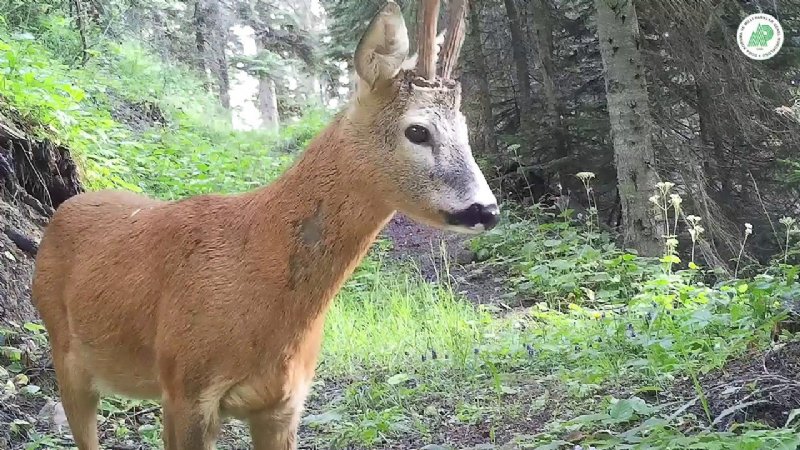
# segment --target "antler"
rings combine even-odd
[[[439,0],[421,0],[421,7],[419,12],[421,19],[418,19],[418,57],[416,71],[418,76],[428,80],[434,80],[436,72],[436,43],[435,43],[440,5]]]
[[[418,57],[416,71],[418,76],[427,80],[434,80],[436,76],[436,38],[437,26],[440,4],[440,0],[421,0],[418,24]],[[465,38],[466,26],[467,0],[450,0],[447,12],[447,21],[448,27],[441,54],[441,79],[450,79]]]
[[[441,77],[446,80],[450,78],[455,67],[465,38],[466,28],[467,0],[450,0],[447,15],[448,28],[441,54]]]

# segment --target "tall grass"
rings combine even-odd
[[[470,357],[481,343],[484,333],[494,321],[491,316],[465,300],[456,296],[449,287],[425,282],[415,269],[385,268],[377,259],[366,260],[361,269],[337,298],[327,318],[321,370],[328,375],[343,375],[355,373],[383,371],[394,373],[403,371],[424,362],[462,369],[466,367]]]

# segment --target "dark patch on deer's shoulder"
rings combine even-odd
[[[324,232],[323,215],[322,206],[320,202],[315,209],[313,214],[309,217],[300,222],[299,229],[299,235],[303,244],[313,247],[320,243],[323,237]]]
[[[317,253],[322,247],[322,243],[324,239],[324,212],[322,206],[322,202],[319,202],[311,215],[300,221],[295,225],[298,241],[298,245],[293,250],[290,256],[288,268],[289,272],[289,289],[294,290],[297,285],[308,281],[311,275],[310,264],[317,257]]]

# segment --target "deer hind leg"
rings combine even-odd
[[[165,450],[214,450],[221,426],[218,405],[210,403],[164,395],[163,407],[164,413],[164,421],[163,438]]]
[[[97,411],[99,400],[99,395],[93,386],[91,376],[73,354],[68,351],[58,352],[55,348],[53,361],[59,387],[62,402],[69,426],[76,444],[79,450],[100,450],[97,428]]]
[[[279,411],[265,411],[252,415],[248,421],[253,444],[253,450],[295,450],[297,447],[297,431],[300,419],[301,410],[297,409],[288,409]]]

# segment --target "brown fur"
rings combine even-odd
[[[372,86],[362,88],[354,101],[315,139],[293,168],[269,186],[242,195],[206,195],[173,202],[156,201],[132,193],[105,191],[77,195],[60,206],[47,229],[37,257],[32,296],[51,338],[56,372],[70,427],[80,450],[99,450],[95,414],[100,394],[116,393],[134,397],[161,399],[164,411],[164,438],[166,450],[213,449],[223,416],[232,416],[248,421],[256,450],[294,450],[300,414],[314,374],[321,343],[325,315],[334,296],[364,256],[376,236],[397,208],[438,226],[445,226],[441,208],[459,208],[488,188],[469,151],[457,87],[442,90],[414,89],[407,73],[395,76],[403,58],[393,57],[385,68],[366,66],[371,48],[407,50],[407,45],[394,34],[382,36],[381,31],[404,29],[398,6],[390,3],[369,28],[370,38],[359,48],[362,73],[375,73]],[[419,158],[423,150],[406,143],[400,121],[412,108],[415,120],[429,120],[437,127],[440,146]]]
[[[202,196],[176,202],[160,202],[125,192],[107,191],[83,194],[70,199],[59,208],[45,234],[37,260],[33,297],[51,336],[55,364],[64,401],[79,449],[97,449],[94,419],[98,394],[113,392],[135,397],[164,399],[167,421],[164,435],[173,448],[209,448],[218,429],[220,413],[255,422],[256,442],[260,433],[280,435],[280,444],[262,435],[258,449],[294,448],[294,433],[304,399],[313,376],[321,341],[324,315],[333,297],[394,211],[368,191],[358,189],[369,169],[350,159],[338,121],[313,142],[298,164],[272,185],[248,194],[229,196]],[[188,423],[171,423],[171,417],[193,417]]]

